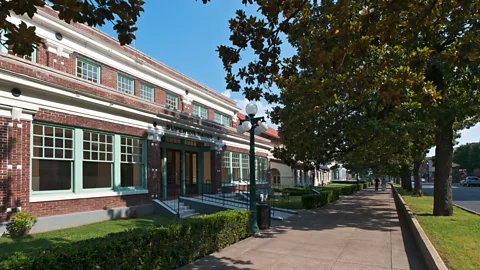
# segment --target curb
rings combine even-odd
[[[480,217],[480,213],[470,209],[464,207],[457,204],[453,203],[453,205],[459,208],[461,208],[461,209],[473,214],[479,215]]]
[[[396,189],[391,183],[392,189],[396,206],[398,213],[404,217],[413,235],[415,241],[421,252],[428,269],[441,270],[446,270],[448,269],[443,261],[423,230],[418,221],[414,216],[410,209]]]

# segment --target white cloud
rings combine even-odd
[[[231,98],[231,94],[232,94],[231,90],[225,90],[225,91],[221,93],[223,95],[228,98]]]
[[[480,141],[480,135],[479,137],[480,131],[480,123],[479,123],[474,126],[468,129],[465,129],[461,131],[460,132],[461,137],[457,140],[458,144],[456,146],[465,144],[469,143],[478,142]],[[435,156],[435,147],[433,147],[429,152],[427,156]]]
[[[258,106],[258,111],[256,116],[265,116],[265,119],[269,126],[275,129],[279,128],[278,127],[277,125],[273,124],[272,124],[271,120],[268,116],[267,118],[266,110],[271,111],[273,107],[273,105],[266,103],[262,103],[261,101],[257,101],[254,103]],[[246,105],[250,102],[248,99],[244,98],[245,99],[234,99],[234,100],[237,104],[243,114],[246,114],[245,109]]]

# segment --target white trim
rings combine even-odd
[[[95,192],[85,193],[73,194],[75,193],[67,194],[63,194],[41,195],[30,195],[30,203],[39,202],[53,201],[66,200],[70,200],[90,198],[110,197],[114,196],[135,195],[144,194],[148,194],[148,190],[142,189],[143,190],[125,191],[117,191]]]
[[[119,50],[115,47],[110,46],[106,43],[92,37],[82,31],[76,30],[73,26],[63,23],[56,18],[40,10],[32,19],[15,15],[8,17],[9,21],[15,24],[19,24],[23,20],[27,25],[37,26],[36,34],[51,43],[56,42],[55,33],[56,29],[64,35],[61,43],[65,51],[74,51],[89,57],[95,61],[112,67],[118,71],[126,74],[127,76],[136,77],[154,86],[158,86],[166,89],[179,95],[185,94],[185,90],[190,91],[192,100],[197,102],[209,105],[214,109],[229,115],[241,110],[234,105],[227,104],[217,97],[200,89],[198,89],[178,79],[172,77],[166,72],[160,69],[144,63],[140,63],[129,54]]]

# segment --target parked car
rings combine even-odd
[[[465,177],[465,180],[464,185],[467,186],[480,186],[480,178],[475,176],[469,176]]]
[[[460,185],[463,186],[465,186],[466,179],[461,179],[460,181]]]

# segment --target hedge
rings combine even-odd
[[[313,193],[310,188],[291,187],[287,187],[285,188],[273,188],[273,191],[277,192],[281,192],[289,195],[290,196],[300,196],[309,194],[313,194]]]
[[[311,209],[323,206],[338,199],[340,195],[351,195],[359,190],[356,183],[356,180],[354,184],[349,183],[349,181],[332,181],[333,183],[352,184],[340,187],[331,187],[327,186],[319,187],[314,188],[320,192],[320,194],[309,194],[301,196],[303,206],[308,209]],[[368,183],[364,183],[359,187],[361,189],[368,187]]]
[[[107,235],[106,237],[87,240],[53,247],[47,250],[26,255],[18,252],[0,263],[0,269],[104,269],[175,269],[236,242],[252,235],[250,224],[250,216],[248,211],[226,211],[213,214],[190,218],[177,223],[160,227],[142,228],[130,230],[124,232]]]
[[[320,207],[332,202],[338,199],[339,197],[339,190],[337,189],[335,190],[328,190],[320,191],[320,194],[314,194],[304,195],[301,197],[302,203],[306,209],[311,209]]]

